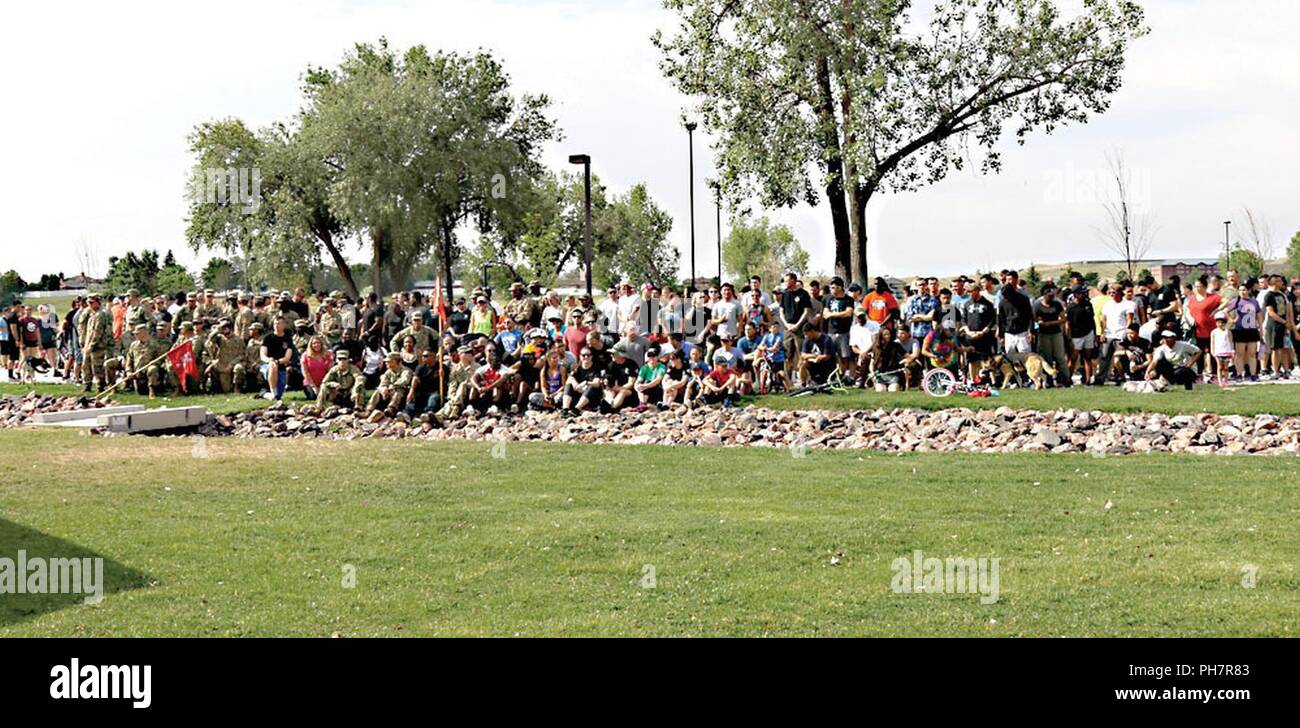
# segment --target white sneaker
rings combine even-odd
[[[269,401],[274,401],[275,397],[274,398],[274,393],[268,391],[262,395],[262,398]]]

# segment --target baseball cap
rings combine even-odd
[[[1177,336],[1173,331],[1165,329],[1161,333],[1161,338],[1176,338]]]

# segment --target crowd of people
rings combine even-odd
[[[925,370],[943,368],[970,382],[991,382],[1000,373],[1049,372],[1042,386],[1102,385],[1140,379],[1190,387],[1197,381],[1289,379],[1296,362],[1299,281],[1272,275],[1243,280],[1234,272],[1183,283],[1175,277],[1159,285],[1151,278],[1089,286],[1077,272],[1063,286],[1047,280],[1031,292],[1015,270],[973,279],[961,275],[944,287],[937,278],[918,279],[897,293],[878,277],[869,290],[834,277],[826,284],[790,273],[769,290],[759,277],[691,292],[624,281],[598,300],[515,282],[503,301],[482,287],[449,302],[413,291],[355,301],[341,292],[190,292],[171,297],[141,297],[136,290],[110,300],[96,294],[76,301],[66,315],[16,302],[5,315],[3,349],[6,376],[30,380],[41,363],[64,381],[79,383],[89,392],[122,386],[153,397],[165,393],[247,393],[274,401],[299,391],[317,407],[365,411],[374,421],[390,418],[443,420],[468,410],[516,413],[528,408],[570,412],[714,404],[731,407],[740,396],[830,386],[896,391],[916,387]],[[195,366],[178,372],[168,354],[189,343]]]

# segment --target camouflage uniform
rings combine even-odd
[[[251,377],[254,381],[253,387],[260,387],[262,378],[260,373],[261,361],[262,332],[259,326],[250,328],[250,336],[245,347],[244,366],[246,377]]]
[[[102,308],[97,312],[92,310],[87,314],[84,326],[85,334],[83,338],[83,381],[86,392],[90,390],[94,380],[98,379],[101,389],[107,379],[104,366],[110,349],[114,341],[112,316],[108,310]]]
[[[219,388],[222,393],[241,393],[246,383],[246,345],[243,339],[234,334],[223,331],[210,338],[207,344],[209,363],[207,369],[209,377],[209,391],[214,391]]]
[[[478,367],[477,363],[463,364],[459,362],[453,364],[447,376],[446,387],[446,403],[438,413],[440,417],[454,418],[459,416],[469,397],[469,386],[473,373]]]
[[[389,417],[404,409],[411,384],[413,380],[413,371],[404,366],[400,366],[395,370],[388,368],[380,376],[378,387],[369,402],[369,410],[373,412],[382,408]]]
[[[242,338],[246,338],[249,334],[249,328],[257,319],[256,312],[250,306],[242,306],[234,317],[234,331],[236,335]]]
[[[135,373],[128,386],[133,386],[137,393],[142,394],[146,393],[151,397],[156,395],[162,387],[167,366],[167,361],[153,361],[170,350],[165,343],[151,334],[145,341],[133,340],[121,362],[126,373]],[[136,330],[148,332],[148,326],[142,324]]]
[[[321,313],[318,327],[320,333],[324,338],[328,347],[332,349],[337,347],[342,337],[343,327],[341,316],[335,311],[325,311]]]
[[[340,371],[338,365],[331,367],[321,382],[316,404],[322,410],[330,406],[343,406],[358,410],[364,409],[365,401],[365,385],[364,376],[360,370],[349,363],[347,369]]]
[[[391,340],[389,346],[389,351],[402,351],[402,341],[408,336],[413,337],[416,351],[421,352],[427,350],[437,350],[438,336],[433,327],[423,326],[417,331],[411,325],[399,331]]]

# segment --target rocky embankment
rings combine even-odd
[[[213,417],[198,433],[216,437],[273,438],[467,440],[691,446],[873,450],[891,452],[1086,452],[1111,455],[1152,452],[1292,455],[1300,453],[1300,417],[1220,415],[1119,414],[1076,410],[1043,411],[1007,408],[976,410],[958,408],[932,412],[912,409],[795,412],[753,408],[628,412],[612,415],[586,414],[577,417],[531,412],[517,416],[469,416],[437,425],[388,419],[375,424],[351,412],[333,407],[318,413],[314,407],[277,403],[262,411]],[[96,408],[87,399],[29,395],[0,398],[0,422],[3,427],[22,427],[38,412]]]

